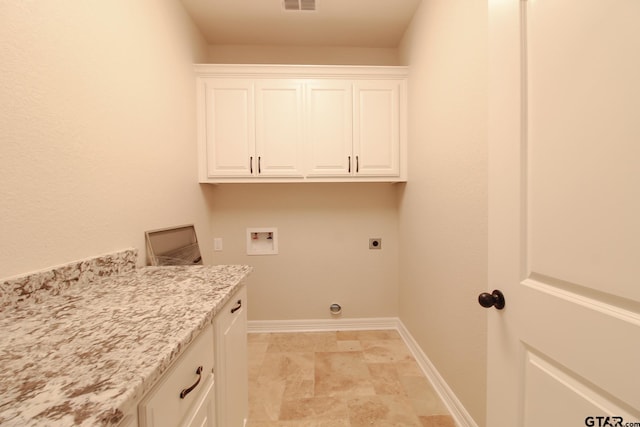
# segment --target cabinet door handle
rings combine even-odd
[[[253,174],[253,156],[251,156],[250,159],[250,173]]]
[[[351,173],[351,156],[348,156],[348,172]]]
[[[182,390],[180,393],[180,398],[183,399],[192,391],[197,387],[201,379],[202,375],[203,368],[204,367],[200,366],[196,369],[196,373],[198,376],[198,378],[195,383],[191,386]]]
[[[258,156],[258,174],[262,173],[261,172],[261,156]]]
[[[360,172],[359,171],[359,156],[356,156],[356,173]]]
[[[238,300],[235,307],[233,307],[230,311],[232,314],[241,309],[242,305],[242,300]]]

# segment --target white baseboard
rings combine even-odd
[[[360,330],[396,330],[403,339],[419,366],[438,394],[449,411],[458,427],[479,427],[450,388],[399,318],[360,318],[358,319],[327,319],[267,321],[248,321],[248,333],[298,332],[314,332]]]
[[[256,321],[248,321],[248,332],[253,333],[288,332],[310,332],[333,331],[364,330],[376,330],[387,329],[397,330],[399,319],[395,318],[357,318],[355,319],[323,319],[301,320],[278,320]]]
[[[449,411],[458,427],[478,427],[477,424],[439,373],[435,367],[406,328],[402,322],[398,321],[399,326],[398,331],[422,370]]]

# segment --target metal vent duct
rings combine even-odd
[[[316,0],[283,0],[283,4],[284,10],[289,11],[316,11]]]

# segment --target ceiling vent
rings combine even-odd
[[[316,11],[316,0],[283,0],[283,6],[285,11]]]

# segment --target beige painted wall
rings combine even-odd
[[[203,239],[209,235],[208,211],[196,175],[195,117],[194,82],[192,64],[206,59],[207,47],[178,2],[113,0],[100,2],[80,0],[60,2],[10,0],[0,4],[0,241],[0,279],[128,247],[138,248],[144,261],[144,230],[186,223],[195,223]]]
[[[402,48],[404,61],[411,65],[410,182],[406,185],[374,184],[197,185],[196,171],[195,120],[192,63],[196,62],[362,64],[397,65],[396,50],[307,49],[206,47],[177,2],[126,1],[15,2],[0,5],[0,255],[0,278],[128,247],[137,247],[144,255],[143,230],[195,222],[205,260],[214,263],[251,263],[256,269],[250,280],[250,319],[329,319],[328,305],[336,300],[344,306],[343,317],[399,316],[480,425],[484,421],[485,345],[484,313],[475,302],[475,295],[486,288],[486,163],[484,110],[485,4],[459,0],[433,0],[423,3]],[[280,255],[248,258],[245,254],[245,227],[274,226],[279,228]],[[383,237],[382,251],[368,251],[368,237]],[[224,251],[213,252],[212,236],[224,238]]]
[[[331,318],[328,307],[336,301],[343,306],[342,318],[380,317],[397,316],[398,246],[397,185],[355,183],[351,184],[281,184],[204,186],[210,204],[212,233],[224,240],[224,251],[213,253],[213,263],[248,263],[256,269],[248,280],[249,320],[291,320]],[[272,63],[374,65],[397,65],[397,49],[385,49],[264,46],[214,46],[209,49],[209,61],[215,63]],[[273,227],[278,227],[280,238],[280,253],[276,256],[246,256],[246,227]],[[383,249],[375,252],[368,249],[368,237],[383,237]]]
[[[401,319],[473,418],[480,425],[485,425],[486,377],[486,311],[477,304],[477,295],[487,289],[487,155],[486,122],[487,14],[485,2],[462,0],[431,0],[422,2],[402,43],[400,53],[402,62],[409,65],[409,135],[410,141],[409,180],[400,198],[400,259],[399,310]]]
[[[292,64],[341,65],[399,65],[397,49],[385,48],[332,47],[274,46],[230,45],[210,45],[208,59],[209,63],[249,64]]]
[[[249,320],[330,319],[329,305],[335,301],[343,306],[342,318],[381,317],[397,316],[398,239],[396,194],[398,187],[392,184],[353,183],[349,184],[317,184],[293,184],[205,185],[212,215],[212,231],[215,236],[223,238],[223,251],[213,253],[213,263],[245,263],[256,267],[248,281]],[[279,254],[272,256],[246,256],[246,227],[277,227],[279,237]],[[382,250],[368,250],[368,237],[381,237],[383,241]]]

